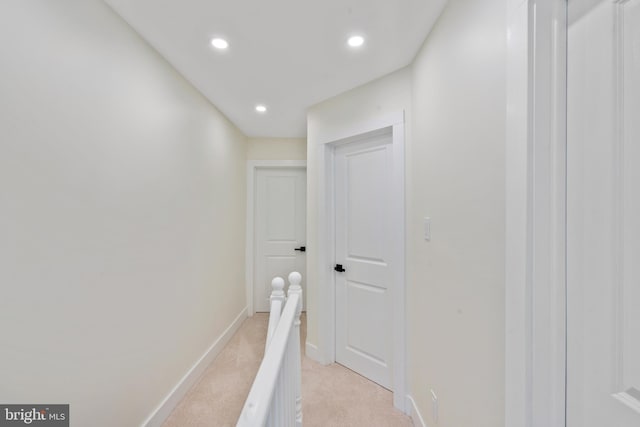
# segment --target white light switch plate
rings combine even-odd
[[[425,217],[424,220],[424,238],[426,241],[430,241],[431,239],[431,218],[427,217]]]

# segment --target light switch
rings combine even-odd
[[[425,217],[424,220],[424,238],[426,241],[430,241],[431,239],[431,220],[429,217]]]

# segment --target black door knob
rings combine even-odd
[[[306,247],[304,246],[302,246],[298,248],[293,249],[296,251],[304,252],[306,251]]]
[[[335,271],[340,272],[345,272],[346,270],[344,269],[342,264],[336,264],[334,268]]]

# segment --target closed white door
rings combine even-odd
[[[303,305],[306,298],[306,254],[305,250],[306,228],[306,170],[302,168],[265,168],[256,170],[254,226],[255,224],[254,307],[255,312],[268,312],[270,308],[269,301],[272,279],[277,276],[285,278],[293,271],[302,273]]]
[[[607,0],[571,0],[569,6],[568,60],[567,245],[567,427],[640,427],[640,0],[617,1]]]
[[[393,158],[391,134],[387,133],[335,148],[335,242],[336,266],[335,270],[336,296],[336,361],[389,389],[392,385],[392,311],[393,269],[398,267],[393,264],[391,210],[391,199]]]

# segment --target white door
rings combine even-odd
[[[306,254],[305,250],[306,228],[306,170],[302,168],[261,168],[256,170],[254,224],[255,228],[254,305],[255,312],[268,312],[270,307],[271,282],[274,277],[279,276],[286,279],[290,272],[297,271],[302,274],[303,304],[306,299]]]
[[[567,427],[640,427],[640,0],[617,1],[609,0],[570,0],[569,8],[568,58],[567,241]]]
[[[335,272],[336,294],[336,361],[387,388],[392,389],[392,315],[393,267],[393,258],[391,236],[391,198],[393,163],[393,150],[391,134],[387,133],[335,148],[335,250],[337,267]]]

